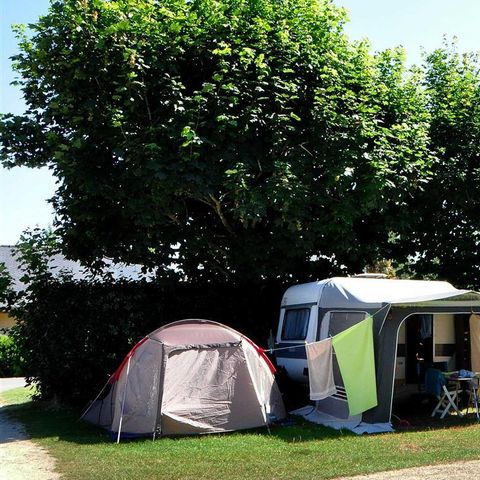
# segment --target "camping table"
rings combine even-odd
[[[457,393],[457,408],[458,406],[459,392],[464,390],[468,383],[474,382],[474,385],[470,385],[471,392],[470,394],[473,401],[475,413],[478,421],[480,421],[479,401],[478,394],[479,385],[480,379],[480,373],[476,372],[474,377],[458,377],[454,375],[457,372],[442,372],[447,382],[454,383]],[[468,412],[468,405],[467,410]]]

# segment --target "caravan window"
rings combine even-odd
[[[282,335],[282,340],[303,340],[306,338],[310,313],[310,308],[299,308],[295,309],[286,310],[284,317]]]
[[[329,335],[333,336],[358,323],[363,320],[367,317],[367,312],[351,312],[331,311],[330,314],[329,331]]]

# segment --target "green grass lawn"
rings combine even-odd
[[[480,458],[480,426],[475,423],[459,425],[449,419],[442,423],[442,428],[363,436],[340,432],[299,421],[298,425],[287,427],[274,427],[270,436],[266,430],[218,435],[210,435],[185,438],[129,441],[116,446],[103,431],[78,421],[79,411],[62,408],[53,408],[39,402],[30,402],[25,388],[2,393],[2,400],[12,405],[5,409],[14,417],[24,422],[34,441],[49,450],[56,459],[58,471],[70,480],[141,479],[216,479],[225,478],[254,480],[259,479],[322,479],[430,464]]]

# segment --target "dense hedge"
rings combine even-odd
[[[19,320],[13,332],[23,352],[31,379],[38,383],[39,393],[43,399],[55,398],[60,401],[81,404],[94,397],[124,356],[137,341],[153,330],[169,322],[185,318],[206,318],[222,322],[240,330],[262,345],[266,344],[270,329],[275,330],[283,287],[279,285],[267,287],[215,285],[194,286],[186,284],[169,287],[141,282],[96,283],[52,280],[44,283],[36,283],[29,300],[12,312]]]
[[[13,337],[5,335],[0,335],[0,377],[10,377],[23,376],[25,372],[23,361],[20,351]]]

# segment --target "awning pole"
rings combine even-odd
[[[131,357],[129,357],[127,365],[127,369],[126,378],[123,396],[122,402],[121,413],[116,443],[119,444],[120,440],[121,430],[122,427],[124,410],[126,398],[126,394],[128,382],[129,373]]]

